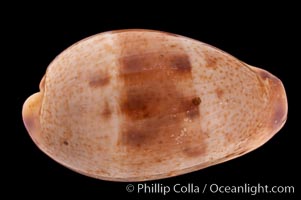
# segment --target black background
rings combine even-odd
[[[67,14],[64,9],[40,9],[19,13],[15,20],[10,23],[11,36],[15,39],[12,44],[14,48],[15,78],[18,82],[15,94],[15,130],[10,141],[14,141],[13,145],[8,142],[9,147],[5,154],[9,156],[8,168],[9,180],[8,187],[16,190],[10,195],[15,195],[23,188],[30,188],[21,193],[25,197],[39,197],[38,193],[53,197],[75,197],[82,195],[96,199],[116,198],[120,193],[122,198],[137,199],[145,199],[150,195],[125,192],[125,186],[129,183],[121,183],[98,180],[78,174],[62,166],[49,158],[34,145],[23,125],[21,114],[22,105],[28,96],[38,91],[38,85],[49,63],[61,52],[69,46],[84,38],[100,32],[118,29],[139,28],[161,30],[187,36],[207,43],[217,47],[233,55],[247,63],[268,70],[282,80],[287,92],[289,107],[288,121],[280,132],[262,147],[244,156],[222,164],[184,175],[167,179],[148,182],[148,184],[157,183],[172,186],[177,183],[183,184],[192,183],[199,185],[215,183],[222,185],[262,184],[275,185],[295,185],[295,194],[256,195],[256,196],[232,194],[225,195],[219,194],[171,194],[165,197],[161,194],[151,195],[157,199],[225,199],[293,199],[297,198],[300,165],[296,162],[301,159],[298,153],[298,131],[293,126],[297,127],[293,99],[295,82],[291,75],[293,70],[297,65],[293,50],[296,45],[296,41],[298,21],[295,13],[291,7],[281,5],[268,7],[256,6],[247,12],[248,5],[230,9],[223,10],[223,6],[219,6],[221,11],[216,10],[217,5],[209,8],[195,5],[195,9],[183,7],[175,10],[171,7],[147,11],[148,4],[139,9],[126,10],[122,12],[109,8],[105,14],[106,6],[96,11],[90,11],[83,8],[75,10],[69,9]]]

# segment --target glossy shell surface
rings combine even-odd
[[[40,84],[40,91],[28,98],[24,104],[22,113],[25,126],[33,140],[40,149],[56,161],[77,172],[100,179],[116,181],[139,181],[165,178],[194,171],[238,157],[257,148],[269,140],[284,124],[287,114],[287,102],[284,88],[280,80],[266,71],[248,65],[221,50],[201,42],[181,36],[163,32],[147,30],[121,30],[97,34],[76,43],[57,56],[49,66]]]

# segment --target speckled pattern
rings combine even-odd
[[[163,32],[147,30],[121,30],[102,33],[85,39],[73,45],[57,56],[49,66],[45,75],[40,84],[40,91],[27,99],[23,107],[23,117],[25,125],[32,138],[39,148],[55,160],[69,168],[83,174],[101,179],[117,181],[139,181],[164,178],[190,172],[232,159],[253,150],[268,141],[284,124],[287,114],[287,103],[284,88],[280,80],[266,71],[249,66],[228,54],[209,45],[181,36]]]

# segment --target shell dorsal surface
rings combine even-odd
[[[163,32],[147,30],[121,30],[98,34],[78,42],[61,53],[49,66],[40,84],[40,91],[27,99],[23,107],[23,120],[30,135],[38,147],[56,161],[77,172],[100,179],[118,181],[139,181],[157,179],[178,175],[197,170],[232,159],[254,150],[269,140],[284,124],[287,114],[287,102],[284,88],[280,80],[266,71],[248,65],[220,50],[204,43],[178,35]]]

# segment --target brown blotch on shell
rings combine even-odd
[[[170,71],[177,80],[185,80],[189,78],[190,71],[191,67],[187,56],[181,55],[167,54],[163,57],[157,54],[144,54],[126,57],[120,61],[122,66],[120,75],[124,82],[123,97],[121,101],[121,110],[127,120],[131,120],[135,124],[135,128],[129,128],[128,123],[124,124],[125,127],[121,130],[126,130],[121,137],[124,144],[138,146],[151,143],[156,144],[157,139],[167,137],[171,134],[172,129],[163,127],[167,126],[176,129],[176,127],[180,127],[180,118],[174,119],[169,116],[190,112],[189,115],[194,117],[199,116],[198,109],[194,109],[193,103],[176,87],[179,83],[166,79],[164,71]],[[172,73],[173,70],[181,72],[182,73]]]
[[[183,149],[183,152],[186,156],[191,157],[196,157],[202,155],[206,152],[205,146],[188,146],[188,147]]]
[[[179,54],[181,55],[171,56],[170,59],[170,63],[167,64],[171,66],[171,67],[175,69],[179,72],[186,73],[190,73],[191,69],[191,66],[189,60],[188,55],[184,54]]]
[[[95,77],[90,80],[89,83],[90,86],[95,88],[97,87],[101,87],[109,84],[110,82],[110,76],[98,76],[100,77]]]
[[[101,116],[105,118],[103,119],[107,119],[111,117],[112,113],[111,109],[110,108],[109,103],[106,101],[104,105],[104,107],[101,113],[103,115]]]
[[[149,46],[154,45],[158,45],[146,38],[140,37],[135,39],[135,42],[131,42],[134,38],[120,38],[120,44],[132,43],[137,45],[130,48],[124,48],[122,51],[124,55],[131,55],[122,57],[119,61],[121,66],[119,75],[124,84],[120,100],[121,112],[124,116],[124,122],[121,128],[120,139],[120,144],[127,146],[129,151],[133,151],[139,154],[141,153],[134,150],[136,148],[149,148],[154,149],[156,148],[164,150],[172,147],[174,143],[169,136],[180,134],[180,132],[184,118],[188,116],[195,118],[200,116],[198,108],[191,100],[191,96],[195,96],[193,88],[185,91],[181,91],[182,84],[192,84],[191,67],[190,61],[187,54],[166,51],[161,53],[153,52],[144,52],[143,45]],[[139,48],[141,48],[139,54],[134,53]],[[179,129],[179,134],[174,131]],[[170,75],[166,79],[166,74]],[[154,160],[159,158],[154,157]]]
[[[200,105],[201,102],[201,98],[200,97],[196,97],[192,99],[192,103],[196,106]]]
[[[221,99],[223,97],[224,93],[223,89],[219,88],[218,88],[214,90],[216,91],[215,92],[218,98]]]

